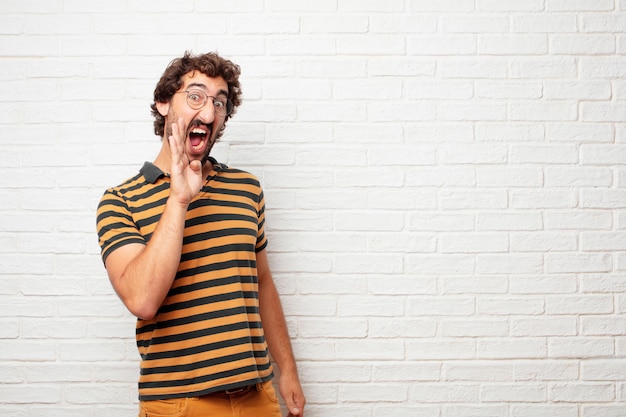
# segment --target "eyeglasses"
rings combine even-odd
[[[217,97],[209,96],[207,93],[200,89],[188,89],[190,90],[178,91],[177,93],[187,93],[186,100],[188,105],[194,110],[198,110],[204,107],[211,97],[214,109],[214,110],[217,115],[224,117],[230,114],[233,109],[233,102],[225,97]]]

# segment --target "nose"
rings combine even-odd
[[[206,104],[201,108],[198,111],[198,117],[203,123],[208,124],[212,123],[214,121],[215,117],[215,110],[213,102],[211,100],[207,100]]]

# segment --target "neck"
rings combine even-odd
[[[153,164],[165,173],[169,175],[171,170],[171,153],[166,141],[164,139],[162,142],[162,146],[158,154],[154,160]],[[208,176],[213,167],[213,165],[209,159],[208,155],[203,164],[203,175],[204,177]]]

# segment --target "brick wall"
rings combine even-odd
[[[308,399],[307,417],[621,417],[626,415],[626,44],[626,0],[366,0],[164,1],[2,0],[0,7],[0,415],[15,417],[115,417],[136,415],[137,354],[134,344],[134,321],[112,291],[100,260],[95,231],[95,207],[104,188],[119,183],[156,155],[160,142],[153,134],[148,106],[155,83],[168,62],[188,49],[198,52],[216,50],[241,65],[244,102],[213,153],[219,160],[259,175],[266,191],[270,260],[282,297]]]

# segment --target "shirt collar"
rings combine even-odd
[[[160,178],[166,175],[164,172],[151,162],[146,161],[140,170],[140,174],[144,176],[148,182],[154,184]],[[224,164],[217,162],[218,161],[209,155],[209,161],[213,164],[213,168],[217,173],[223,170],[228,167]]]

